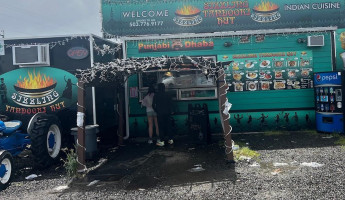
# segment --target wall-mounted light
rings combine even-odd
[[[298,38],[297,41],[299,43],[306,43],[307,41],[307,39],[305,38]]]
[[[224,45],[225,47],[229,47],[233,45],[232,44],[231,42],[225,42]]]

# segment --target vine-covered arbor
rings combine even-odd
[[[225,140],[225,148],[226,160],[233,163],[233,158],[231,134],[232,129],[229,123],[230,116],[229,112],[231,105],[226,97],[228,86],[225,80],[224,68],[233,61],[223,62],[217,62],[211,59],[202,57],[192,58],[188,56],[169,57],[164,56],[160,57],[135,58],[123,59],[117,59],[108,63],[94,63],[94,67],[82,70],[78,69],[76,75],[78,79],[78,112],[77,116],[78,136],[78,142],[77,146],[79,169],[82,171],[86,169],[85,162],[85,133],[84,112],[85,114],[84,97],[85,93],[84,88],[86,86],[90,86],[106,84],[120,85],[124,85],[130,75],[139,73],[153,71],[177,71],[196,70],[205,75],[206,77],[211,76],[216,77],[218,90],[218,94],[219,110],[221,115],[223,131]],[[123,127],[119,126],[119,142],[121,143],[123,139]],[[120,116],[120,120],[125,118]]]

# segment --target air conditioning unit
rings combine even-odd
[[[308,36],[308,42],[307,46],[324,46],[324,36],[322,35],[318,35],[316,36]]]
[[[49,50],[49,44],[45,44],[41,45],[30,45],[14,46],[12,47],[13,59],[13,65],[19,65],[24,66],[29,65],[27,66],[38,65],[43,65],[48,66],[50,65]]]

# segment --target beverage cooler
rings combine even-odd
[[[344,72],[322,72],[314,74],[314,89],[316,109],[315,117],[316,121],[316,130],[320,132],[335,133],[344,133],[344,103],[344,95],[342,94],[344,90]]]

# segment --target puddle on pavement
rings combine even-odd
[[[287,165],[278,166],[274,166],[273,162],[259,162],[260,166],[260,170],[261,169],[269,173],[273,172],[278,169],[282,169],[281,170],[280,172],[284,173],[285,172],[294,170],[298,168],[298,165],[295,165],[291,163],[287,163]]]
[[[154,177],[148,176],[142,175],[144,176],[139,176],[132,179],[130,183],[130,184],[124,189],[129,190],[147,189],[155,187],[158,183],[159,181],[158,179]]]

